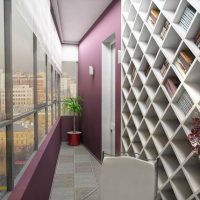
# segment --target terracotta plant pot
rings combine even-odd
[[[67,137],[68,145],[73,146],[75,146],[80,145],[80,141],[81,137],[79,136],[81,136],[81,132],[77,131],[76,132],[70,131],[71,132],[67,132]]]

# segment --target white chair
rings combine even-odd
[[[156,174],[155,165],[149,162],[140,160],[135,158],[126,156],[120,157],[108,157],[104,158],[103,163],[101,169],[100,190],[101,200],[154,200],[155,196],[156,178]]]

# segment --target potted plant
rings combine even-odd
[[[63,108],[64,112],[67,111],[68,111],[73,114],[73,131],[67,132],[67,140],[69,145],[75,146],[80,144],[80,136],[81,132],[76,130],[76,117],[81,115],[83,110],[82,105],[82,98],[79,96],[78,96],[74,98],[70,97],[68,97],[64,99]]]

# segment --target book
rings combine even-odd
[[[162,75],[163,76],[164,76],[169,66],[169,63],[166,59],[162,66],[160,70],[160,71]]]
[[[194,59],[194,57],[192,53],[188,50],[184,50],[180,52],[180,56],[183,57],[183,58],[187,63],[192,64],[192,63]]]
[[[133,68],[131,75],[131,80],[133,83],[133,79],[134,80],[137,73],[134,65]]]
[[[156,9],[152,9],[150,12],[150,14],[148,18],[148,23],[152,26],[154,26],[158,18],[160,11]]]
[[[160,34],[161,39],[165,39],[164,38],[169,28],[169,24],[170,25],[168,21],[166,20]]]

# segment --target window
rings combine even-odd
[[[52,125],[52,106],[48,106],[48,131],[49,131]]]
[[[51,103],[52,99],[51,94],[52,94],[51,85],[52,84],[51,81],[52,76],[51,75],[51,66],[49,62],[47,62],[47,85],[48,99],[48,104]]]
[[[53,89],[52,87],[53,91],[53,100],[56,100],[56,73],[53,69],[52,73],[52,77]]]
[[[2,196],[3,198],[4,192],[5,194],[7,184],[6,181],[6,132],[5,128],[1,128],[0,131],[0,200]]]
[[[43,109],[39,111],[38,114],[38,143],[39,145],[45,136],[46,132],[46,109]]]
[[[5,70],[4,53],[4,5],[3,0],[0,0],[0,121],[4,120],[6,118],[5,113]]]
[[[46,102],[46,56],[39,43],[38,41],[37,43],[37,92],[38,104],[45,104]]]
[[[60,78],[60,99],[61,103],[60,104],[61,114],[63,114],[63,102],[64,98],[69,97],[75,97],[77,96],[77,92],[78,76],[78,66],[77,62],[63,62],[62,65],[62,70],[63,72]],[[65,111],[64,115],[70,115],[70,113],[68,113]]]
[[[13,66],[13,111],[14,115],[22,114],[23,113],[29,111],[33,109],[33,34],[23,19],[20,15],[17,10],[16,5],[13,5],[12,14],[13,18],[12,35],[12,44]]]
[[[22,169],[30,157],[34,150],[34,115],[30,115],[18,121],[14,122],[13,126],[14,142],[14,176],[16,179],[16,177]]]

